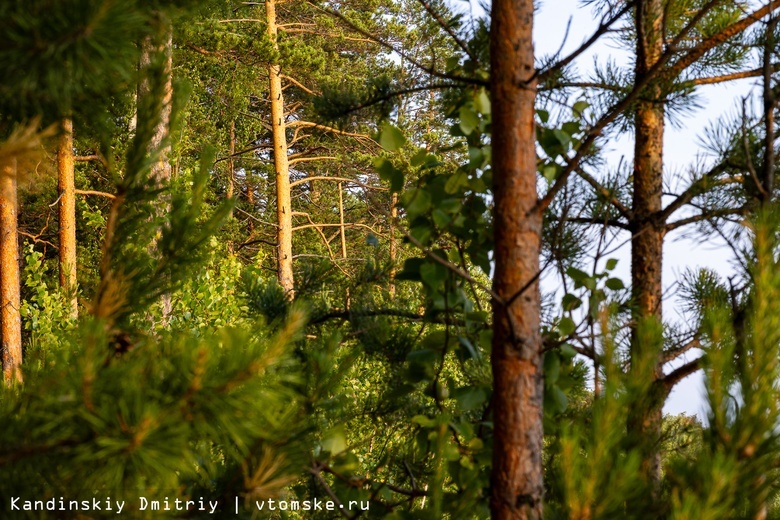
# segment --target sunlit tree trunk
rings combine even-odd
[[[532,28],[534,6],[532,0],[494,0],[492,4],[492,23],[490,37],[491,66],[493,171],[495,261],[493,315],[492,367],[494,380],[493,409],[494,429],[491,510],[494,519],[532,519],[541,517],[543,508],[542,439],[543,402],[542,349],[540,331],[540,293],[536,279],[539,267],[542,214],[537,208],[534,106],[536,90]]]
[[[0,171],[0,327],[2,354],[3,378],[6,384],[21,380],[22,346],[20,304],[20,280],[17,217],[17,197],[16,164],[14,160]]]
[[[63,119],[57,155],[58,159],[59,222],[59,275],[60,285],[68,299],[71,318],[78,318],[77,282],[76,215],[73,140],[73,123],[71,119]]]
[[[271,120],[273,137],[274,162],[276,177],[277,215],[277,274],[279,282],[288,298],[292,298],[294,294],[294,287],[292,253],[292,220],[288,152],[284,114],[284,101],[282,87],[280,65],[271,63],[268,67],[270,86]],[[277,46],[276,0],[267,0],[265,4],[268,30],[268,34],[275,47]]]

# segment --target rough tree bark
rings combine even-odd
[[[662,207],[663,175],[664,100],[660,82],[652,80],[636,104],[635,121],[635,148],[633,182],[632,254],[631,273],[635,324],[651,319],[660,322],[662,316],[662,258],[665,226],[659,217]],[[660,482],[660,441],[663,398],[650,395],[644,396],[629,417],[629,433],[643,448],[643,470],[652,487],[658,491]],[[637,34],[636,64],[635,68],[637,81],[641,80],[662,57],[664,40],[663,26],[664,0],[646,0],[639,3],[635,11]],[[648,360],[641,349],[656,348],[656,344],[645,344],[635,330],[632,336],[631,349],[632,359]],[[663,376],[663,364],[660,350],[653,370],[654,390]]]
[[[493,171],[495,262],[493,316],[492,366],[494,382],[493,407],[494,431],[491,509],[494,519],[522,519],[541,518],[543,507],[542,455],[543,417],[542,347],[540,333],[540,294],[536,279],[539,268],[540,243],[542,218],[537,206],[534,106],[536,93],[532,28],[534,7],[532,0],[494,0],[492,4],[492,23],[490,37],[491,67]]]
[[[22,345],[20,307],[20,280],[17,221],[17,191],[16,164],[14,159],[10,164],[4,166],[0,176],[0,317],[0,331],[2,342],[2,356],[3,378],[6,384],[21,382]]]
[[[73,141],[73,123],[71,119],[63,119],[57,154],[58,164],[59,218],[59,276],[60,286],[68,298],[71,317],[75,319],[78,315],[77,284],[77,277],[76,264],[77,260],[76,239],[76,212]]]
[[[284,104],[280,65],[271,63],[268,68],[270,87],[271,118],[273,138],[274,162],[276,177],[277,215],[277,274],[279,282],[288,298],[292,299],[294,295],[294,284],[292,258],[292,219],[288,151],[284,113]],[[265,0],[267,27],[269,37],[276,49],[278,29],[276,19],[276,0]]]

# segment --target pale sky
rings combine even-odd
[[[756,84],[756,79],[747,79],[725,85],[699,87],[701,108],[684,118],[684,129],[668,125],[665,136],[664,162],[667,175],[673,172],[685,172],[703,151],[699,141],[704,129],[717,121],[720,116],[735,110],[741,98],[747,96]],[[731,252],[720,239],[710,237],[696,242],[682,238],[679,233],[672,233],[666,237],[663,276],[667,297],[664,302],[664,316],[667,321],[681,322],[683,318],[674,293],[676,281],[686,269],[708,267],[727,277],[734,272]],[[561,48],[571,18],[567,40],[563,45],[563,56],[575,49],[594,32],[599,23],[589,8],[581,7],[580,0],[540,0],[534,21],[535,49],[537,56],[554,53]],[[705,416],[705,403],[702,373],[700,372],[687,378],[676,386],[664,409],[665,413],[684,413]],[[579,71],[585,72],[593,67],[594,59],[603,64],[608,58],[627,64],[629,53],[607,38],[603,39],[576,61]],[[626,134],[608,144],[608,164],[615,166],[622,158],[630,164],[632,160],[633,136]],[[628,283],[630,277],[630,263],[629,248],[625,247],[617,256],[620,260],[616,274]],[[450,0],[454,8],[478,16],[484,12],[479,6],[480,0]],[[553,283],[550,276],[543,284]],[[544,289],[554,291],[557,287],[551,286]]]
[[[699,92],[702,107],[684,119],[684,129],[667,125],[664,144],[664,163],[667,176],[673,172],[684,172],[696,161],[697,155],[704,153],[699,140],[705,128],[717,121],[720,116],[734,111],[741,98],[746,96],[756,84],[755,78],[723,85],[700,87]],[[709,237],[704,241],[692,241],[680,237],[681,233],[673,233],[666,237],[663,276],[665,289],[669,295],[664,302],[664,316],[666,320],[680,322],[683,318],[674,294],[675,282],[686,269],[708,267],[726,276],[734,272],[731,252],[718,237]],[[537,55],[556,52],[561,46],[570,17],[572,21],[563,54],[576,48],[594,32],[598,23],[587,8],[580,8],[578,0],[548,0],[540,3],[535,19],[534,35]],[[703,378],[700,372],[687,378],[676,386],[664,409],[666,413],[684,413],[705,416]],[[577,60],[579,70],[588,71],[596,59],[602,64],[608,57],[626,64],[628,54],[606,38]],[[632,159],[633,135],[625,134],[620,139],[610,142],[609,163],[616,164],[622,156],[630,163]],[[621,278],[630,279],[630,257],[626,246],[619,264]]]

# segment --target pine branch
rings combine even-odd
[[[695,337],[687,342],[683,344],[676,347],[665,350],[662,354],[662,362],[665,363],[672,361],[678,358],[678,357],[695,348],[701,348],[701,343],[699,337]]]
[[[478,65],[479,61],[475,55],[470,50],[464,41],[458,36],[450,25],[438,14],[427,0],[418,0],[419,2],[424,8],[439,25],[449,35],[471,60],[473,62]]]
[[[556,219],[555,222],[569,222],[579,224],[590,225],[599,224],[626,230],[630,230],[629,224],[615,219],[605,219],[582,217],[565,217],[567,218]]]
[[[567,182],[570,175],[577,167],[605,128],[634,103],[651,81],[664,74],[664,68],[675,53],[672,49],[693,30],[700,20],[710,11],[719,4],[721,0],[712,0],[701,9],[680,32],[674,40],[673,44],[643,76],[637,79],[631,91],[620,101],[614,104],[588,131],[573,158],[567,160],[567,166],[553,185],[534,207],[532,211],[542,212],[548,208],[554,198]]]
[[[616,209],[618,210],[623,217],[630,221],[633,215],[631,211],[617,199],[613,193],[600,183],[592,176],[586,172],[581,167],[577,167],[576,171],[579,176],[589,184]]]
[[[314,157],[304,157],[290,158],[287,163],[291,166],[298,163],[309,162],[313,162],[325,160],[335,160],[339,158],[332,156],[318,156]]]
[[[712,181],[715,176],[725,171],[727,165],[726,161],[722,161],[711,169],[706,175],[695,181],[672,201],[667,207],[662,210],[659,216],[660,222],[666,222],[671,215],[679,209],[693,200],[697,196],[704,192]]]
[[[116,195],[105,192],[92,190],[84,190],[76,189],[75,192],[76,194],[87,195],[99,196],[111,199],[115,199]]]
[[[372,98],[360,104],[345,110],[344,115],[347,115],[373,106],[407,94],[436,90],[443,90],[460,87],[460,85],[453,83],[431,83],[433,84],[422,85],[422,86],[400,89]]]
[[[286,128],[293,128],[297,127],[312,128],[329,132],[340,135],[370,140],[378,146],[380,145],[367,134],[349,132],[317,123],[305,121],[301,121],[292,121],[286,124]]]
[[[724,217],[734,215],[748,215],[751,209],[746,205],[737,208],[722,208],[709,211],[705,211],[697,215],[685,218],[666,224],[665,228],[667,232],[694,223],[718,217]]]
[[[319,94],[308,88],[298,81],[290,76],[282,74],[280,76],[310,95],[319,95]]]
[[[306,2],[319,10],[340,20],[344,23],[351,29],[368,38],[392,52],[397,54],[404,60],[415,66],[415,67],[431,76],[472,85],[485,86],[489,86],[489,82],[478,78],[449,74],[440,72],[433,67],[426,66],[401,49],[398,49],[388,42],[379,38],[367,31],[357,26],[339,11],[321,6],[310,0]]]
[[[96,154],[91,154],[93,155],[77,156],[73,157],[74,161],[81,162],[96,161],[100,161],[105,163],[100,156]]]
[[[61,448],[68,448],[81,445],[86,441],[83,439],[63,439],[63,440],[48,444],[33,446],[17,447],[12,451],[0,455],[0,467],[30,457],[47,454]]]
[[[335,262],[335,256],[331,247],[330,242],[325,235],[320,226],[315,224],[309,213],[301,212],[293,212],[291,216],[305,216],[310,224],[316,231],[320,236],[324,244],[328,250],[330,259],[337,267],[344,274],[349,277],[348,273]],[[339,227],[344,228],[340,224]],[[293,232],[296,228],[292,228]]]
[[[611,85],[606,83],[596,82],[560,82],[558,83],[545,84],[539,87],[539,91],[549,91],[564,88],[598,89],[607,90],[614,92],[621,92],[625,88],[615,85]]]
[[[701,357],[684,364],[663,377],[660,382],[668,394],[676,384],[686,377],[696,372],[701,368],[701,364],[703,357]]]
[[[686,87],[690,85],[705,85],[716,84],[747,78],[763,76],[764,72],[764,67],[760,67],[754,69],[715,76],[698,78],[681,83],[681,87]],[[780,70],[780,63],[776,63],[772,65],[773,72]]]
[[[292,230],[294,231],[311,228],[341,227],[342,228],[342,224],[318,224],[310,223],[312,224],[307,224],[293,227]],[[368,225],[360,223],[345,223],[343,226],[346,228],[361,228],[366,229],[379,236],[383,235],[375,230],[375,229]]]
[[[768,4],[754,11],[746,16],[742,19],[728,26],[695,47],[674,63],[664,74],[664,78],[672,78],[677,76],[711,50],[718,45],[723,43],[744,31],[757,22],[766,15],[772,12],[780,6],[780,0],[771,0]],[[718,2],[711,2],[703,9],[694,16],[693,21],[697,22],[705,16]],[[675,48],[680,39],[677,37],[670,47]]]

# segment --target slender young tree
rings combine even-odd
[[[662,273],[664,229],[662,223],[654,217],[661,209],[663,190],[663,144],[665,111],[660,81],[656,79],[650,83],[636,104],[635,115],[635,144],[633,178],[633,221],[631,247],[631,271],[634,321],[638,323],[650,319],[660,322],[662,317]],[[664,2],[660,0],[647,0],[638,3],[635,9],[635,23],[637,34],[635,77],[637,81],[642,81],[662,57],[664,46]],[[661,408],[653,405],[659,399],[647,399],[652,409],[636,409],[629,414],[629,428],[638,438],[648,440],[648,444],[656,444],[650,439],[660,439]],[[644,461],[646,472],[651,480],[658,482],[660,475],[660,452],[654,447]],[[632,333],[632,352],[634,356],[640,356],[639,349],[654,347],[642,341],[635,328]],[[663,362],[659,359],[654,369],[655,380],[661,380],[663,376]]]
[[[68,297],[71,318],[78,318],[77,280],[76,215],[73,139],[73,122],[71,118],[62,119],[60,137],[57,150],[59,206],[59,272],[60,286]]]

